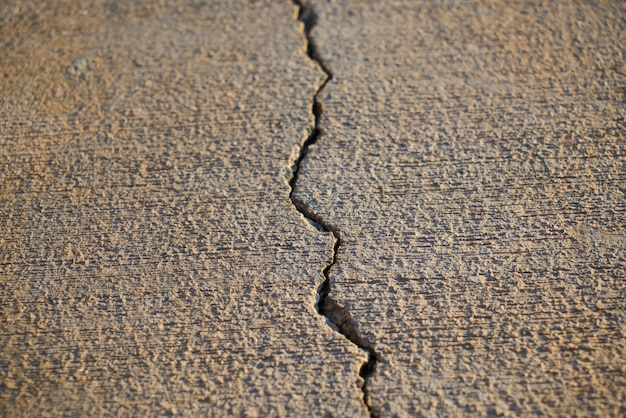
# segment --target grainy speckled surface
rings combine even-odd
[[[444,416],[505,414],[568,416],[623,416],[626,412],[626,273],[625,153],[626,13],[623,2],[383,1],[314,2],[319,17],[312,33],[320,56],[334,76],[319,96],[323,104],[322,135],[303,163],[296,196],[341,234],[343,242],[331,275],[331,296],[351,312],[359,331],[373,344],[380,358],[368,385],[370,405],[381,416]]]
[[[323,270],[333,259],[333,238],[314,229],[295,208],[289,196],[293,164],[314,123],[311,105],[324,74],[306,57],[304,32],[291,1],[5,1],[0,4],[0,416],[367,416],[357,373],[367,356],[326,324],[314,308]],[[489,416],[493,415],[620,416],[626,414],[626,267],[625,161],[626,9],[622,2],[343,1],[317,1],[310,4],[317,15],[311,37],[333,77],[320,94],[322,132],[300,165],[294,198],[342,237],[331,275],[331,297],[349,310],[359,333],[375,348],[379,360],[366,385],[371,413],[380,416]]]
[[[106,1],[3,1],[0,7],[0,375],[0,416],[288,416],[365,414],[357,374],[365,354],[329,328],[313,308],[323,268],[331,261],[332,240],[308,225],[289,200],[291,166],[314,121],[309,107],[322,75],[304,54],[305,40],[292,2],[196,2]]]

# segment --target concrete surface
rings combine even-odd
[[[14,1],[0,4],[0,416],[439,416],[482,415],[620,416],[626,414],[626,309],[625,160],[626,8],[621,2],[318,1],[306,6],[297,23],[298,7],[289,1]]]
[[[331,261],[332,239],[312,228],[294,208],[288,196],[292,165],[312,126],[311,99],[323,74],[307,59],[302,27],[296,20],[296,7],[289,2],[172,2],[160,7],[148,1],[128,2],[20,1],[1,5],[0,199],[0,416],[179,416],[284,416],[365,414],[358,370],[366,355],[326,325],[314,309],[322,269]]]
[[[315,2],[318,18],[311,34],[320,57],[333,76],[318,98],[323,103],[320,137],[303,162],[295,195],[342,237],[336,261],[330,273],[331,297],[350,312],[357,331],[374,349],[379,359],[367,385],[369,403],[376,416],[538,415],[543,416],[623,416],[626,412],[626,178],[625,161],[626,9],[623,2],[386,1]]]

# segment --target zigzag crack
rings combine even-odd
[[[320,125],[322,110],[322,104],[318,97],[319,93],[332,78],[332,74],[322,61],[311,37],[310,32],[316,23],[317,17],[312,8],[302,1],[294,0],[294,4],[298,7],[298,20],[303,23],[308,57],[321,68],[325,76],[313,96],[313,112],[315,121],[313,130],[301,147],[299,155],[292,168],[292,177],[289,182],[291,188],[290,199],[298,211],[321,232],[331,232],[335,240],[332,257],[332,262],[323,270],[324,280],[318,290],[318,300],[316,304],[316,309],[319,314],[325,317],[333,329],[341,334],[368,354],[368,360],[360,367],[359,374],[363,380],[362,390],[363,394],[363,401],[368,410],[371,417],[375,416],[370,406],[367,385],[369,378],[375,370],[377,355],[371,343],[365,338],[358,334],[353,320],[348,310],[338,304],[330,295],[330,271],[336,263],[339,249],[343,243],[338,230],[330,226],[318,215],[309,210],[303,203],[294,196],[296,184],[298,180],[300,166],[307,154],[310,146],[317,142],[321,132]]]

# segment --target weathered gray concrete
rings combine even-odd
[[[312,97],[323,75],[306,56],[304,36],[291,2],[169,2],[165,7],[150,1],[69,1],[2,2],[0,9],[0,341],[0,416],[166,416],[286,416],[366,414],[357,372],[366,355],[333,330],[314,309],[322,269],[331,261],[332,239],[311,227],[293,206],[289,198],[292,165],[313,124]]]
[[[343,238],[331,273],[331,297],[350,311],[358,332],[374,347],[379,359],[367,386],[373,412],[382,416],[537,415],[568,416],[623,416],[626,412],[626,309],[625,158],[626,10],[623,2],[541,2],[465,1],[426,2],[410,1],[343,1],[314,3],[319,16],[312,35],[322,60],[334,76],[318,97],[323,104],[321,135],[302,163],[296,196]]]

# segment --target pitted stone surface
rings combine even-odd
[[[289,196],[293,165],[314,124],[311,101],[324,76],[306,56],[304,32],[290,1],[7,1],[0,5],[0,321],[0,416],[366,416],[358,373],[368,356],[331,328],[314,309],[323,269],[332,262],[333,238],[315,229],[295,208]],[[626,305],[625,160],[626,10],[621,2],[381,1],[313,1],[315,51],[334,76],[321,92],[320,135],[301,162],[293,198],[341,236],[329,293],[350,315],[358,333],[374,347],[379,359],[366,387],[372,413],[379,416],[548,415],[623,416],[626,412]]]
[[[296,196],[340,234],[343,242],[331,273],[331,296],[351,313],[359,332],[375,347],[380,359],[367,385],[373,412],[381,416],[538,415],[571,416],[620,416],[626,413],[626,297],[625,168],[626,142],[624,88],[626,73],[624,58],[626,10],[621,2],[385,1],[322,1],[313,3],[319,19],[312,33],[320,56],[335,77],[318,96],[323,104],[321,135],[302,164]]]
[[[289,200],[291,166],[313,123],[312,96],[323,76],[306,57],[304,37],[292,2],[4,1],[0,7],[0,397],[0,416],[259,416],[352,415],[365,413],[357,380],[364,354],[327,325],[314,309],[322,269],[330,262],[333,240],[308,225]]]

